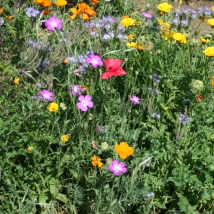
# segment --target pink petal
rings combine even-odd
[[[95,104],[91,101],[90,100],[87,104],[88,107],[92,108],[94,105]]]
[[[120,174],[120,172],[115,171],[113,172],[115,176],[119,176]]]
[[[82,105],[81,101],[80,103],[79,101],[77,104],[78,109],[79,109],[84,112],[86,112],[88,110],[87,106]]]
[[[79,96],[78,100],[81,101],[82,101],[86,98],[82,95],[80,96]]]
[[[108,79],[114,75],[110,74],[113,72],[103,72],[105,73],[101,74],[100,78],[101,76],[101,79]]]
[[[85,96],[85,100],[90,101],[91,100],[91,96],[87,95]]]

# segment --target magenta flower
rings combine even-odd
[[[127,171],[127,169],[124,162],[120,162],[119,164],[117,160],[113,160],[110,166],[109,167],[109,171],[113,172],[115,176],[119,176],[121,172],[122,173],[126,173]]]
[[[49,19],[45,21],[45,27],[46,27],[48,31],[52,31],[53,33],[54,29],[61,30],[62,28],[62,20],[56,17],[50,17]]]
[[[53,97],[54,95],[51,91],[47,90],[43,89],[45,90],[43,90],[39,92],[38,91],[39,98],[43,101],[47,101],[47,100],[51,102],[54,100]]]
[[[90,54],[88,58],[87,57],[86,62],[87,64],[91,64],[93,68],[97,68],[97,66],[103,66],[103,63],[100,56],[92,54]]]
[[[130,101],[134,103],[135,104],[140,104],[140,98],[134,95],[130,98]]]
[[[78,99],[79,102],[77,104],[78,109],[79,109],[84,112],[86,112],[88,109],[88,107],[91,108],[95,105],[94,104],[91,100],[91,96],[87,95],[85,96],[81,95]]]
[[[146,18],[153,18],[155,17],[151,14],[147,12],[142,12],[141,15]]]
[[[70,91],[71,95],[75,96],[79,96],[83,94],[81,93],[84,92],[84,88],[82,87],[80,86],[82,85],[73,85],[71,86],[70,87]]]

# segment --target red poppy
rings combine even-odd
[[[104,64],[106,68],[107,72],[103,72],[105,73],[101,74],[101,78],[104,79],[108,79],[112,77],[113,76],[121,76],[127,74],[124,70],[120,67],[123,61],[119,59],[114,59],[111,58],[104,60]]]
[[[202,96],[200,95],[199,95],[196,100],[198,102],[203,101],[204,100]]]

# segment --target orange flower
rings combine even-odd
[[[68,60],[66,58],[63,62],[64,64],[68,64]]]
[[[79,3],[78,6],[78,12],[79,14],[84,13],[86,9],[90,9],[90,8],[87,4],[83,2],[84,3]]]
[[[4,13],[5,11],[5,9],[4,8],[0,8],[0,13]]]
[[[44,9],[43,14],[46,15],[50,14],[51,11],[49,10],[45,10]]]
[[[6,16],[6,19],[12,20],[13,17],[11,16]]]
[[[99,0],[90,0],[91,3],[95,4],[99,3]]]
[[[98,166],[100,169],[103,165],[103,162],[102,164],[101,159],[99,156],[94,155],[92,158],[92,165],[94,166]]]
[[[65,0],[57,0],[56,3],[57,6],[62,7],[66,5],[67,5],[67,1]]]
[[[130,146],[125,142],[122,142],[118,145],[117,143],[114,147],[115,151],[117,152],[120,157],[120,158],[125,159],[129,156],[133,154],[134,153],[134,149],[132,147],[128,147]]]
[[[43,4],[44,0],[34,0],[35,3],[39,4]]]
[[[88,9],[86,9],[85,12],[89,17],[91,17],[95,15],[97,13],[95,11],[90,8]]]
[[[76,8],[71,8],[70,10],[73,14],[74,15],[70,16],[70,19],[74,20],[78,15],[78,12]]]
[[[48,0],[44,0],[42,4],[42,6],[47,8],[51,6],[52,4],[52,2]]]

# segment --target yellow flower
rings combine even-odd
[[[16,85],[19,83],[20,79],[21,78],[15,78],[14,83]]]
[[[74,15],[70,16],[70,19],[74,20],[78,15],[78,10],[75,8],[70,8],[70,10],[73,14]]]
[[[210,10],[214,11],[214,6],[213,6],[209,8],[212,9]]]
[[[174,33],[172,37],[175,41],[179,43],[186,44],[187,42],[185,35],[184,35],[180,33]]]
[[[162,107],[164,110],[168,110],[169,108],[169,107],[162,105]]]
[[[145,50],[146,48],[146,47],[140,44],[136,43],[137,47],[137,50]]]
[[[141,25],[141,21],[139,21],[137,22],[136,23],[137,26]]]
[[[50,112],[55,112],[59,110],[59,107],[57,103],[52,102],[52,103],[49,104],[47,108]]]
[[[134,42],[129,42],[131,43],[127,43],[126,46],[129,48],[137,48],[137,44]]]
[[[163,32],[164,32],[168,31],[171,26],[169,23],[164,23],[160,26],[160,30]]]
[[[213,57],[214,55],[214,46],[210,47],[207,48],[203,51],[206,56]]]
[[[124,18],[120,21],[120,25],[122,25],[124,27],[128,28],[129,26],[133,26],[135,24],[136,20],[128,17],[125,18]]]
[[[103,165],[103,162],[102,164],[101,159],[99,156],[94,155],[92,158],[92,165],[94,166],[98,166],[100,169]]]
[[[130,40],[132,40],[135,36],[136,35],[132,33],[128,35],[127,34],[127,39]]]
[[[114,148],[117,153],[120,157],[120,158],[125,159],[129,156],[133,154],[134,153],[134,149],[132,147],[128,147],[130,146],[125,142],[120,142],[119,146],[117,143],[114,147]]]
[[[211,41],[209,39],[205,39],[205,38],[201,36],[200,39],[203,45],[204,44],[209,43]]]
[[[32,145],[31,147],[30,145],[27,149],[28,152],[31,152],[33,149]]]
[[[70,136],[68,135],[62,135],[61,138],[61,142],[65,143],[66,142],[69,140]]]
[[[214,19],[208,19],[207,22],[213,29],[214,26]]]
[[[159,4],[157,8],[161,11],[165,13],[167,13],[174,7],[166,2],[164,3]]]
[[[161,19],[158,19],[157,21],[158,25],[161,25],[165,22]]]
[[[170,31],[166,32],[162,35],[162,39],[163,38],[166,40],[170,40],[173,36],[175,33],[176,32]]]
[[[67,5],[67,1],[65,0],[57,0],[56,3],[57,6],[62,7],[66,5]]]

